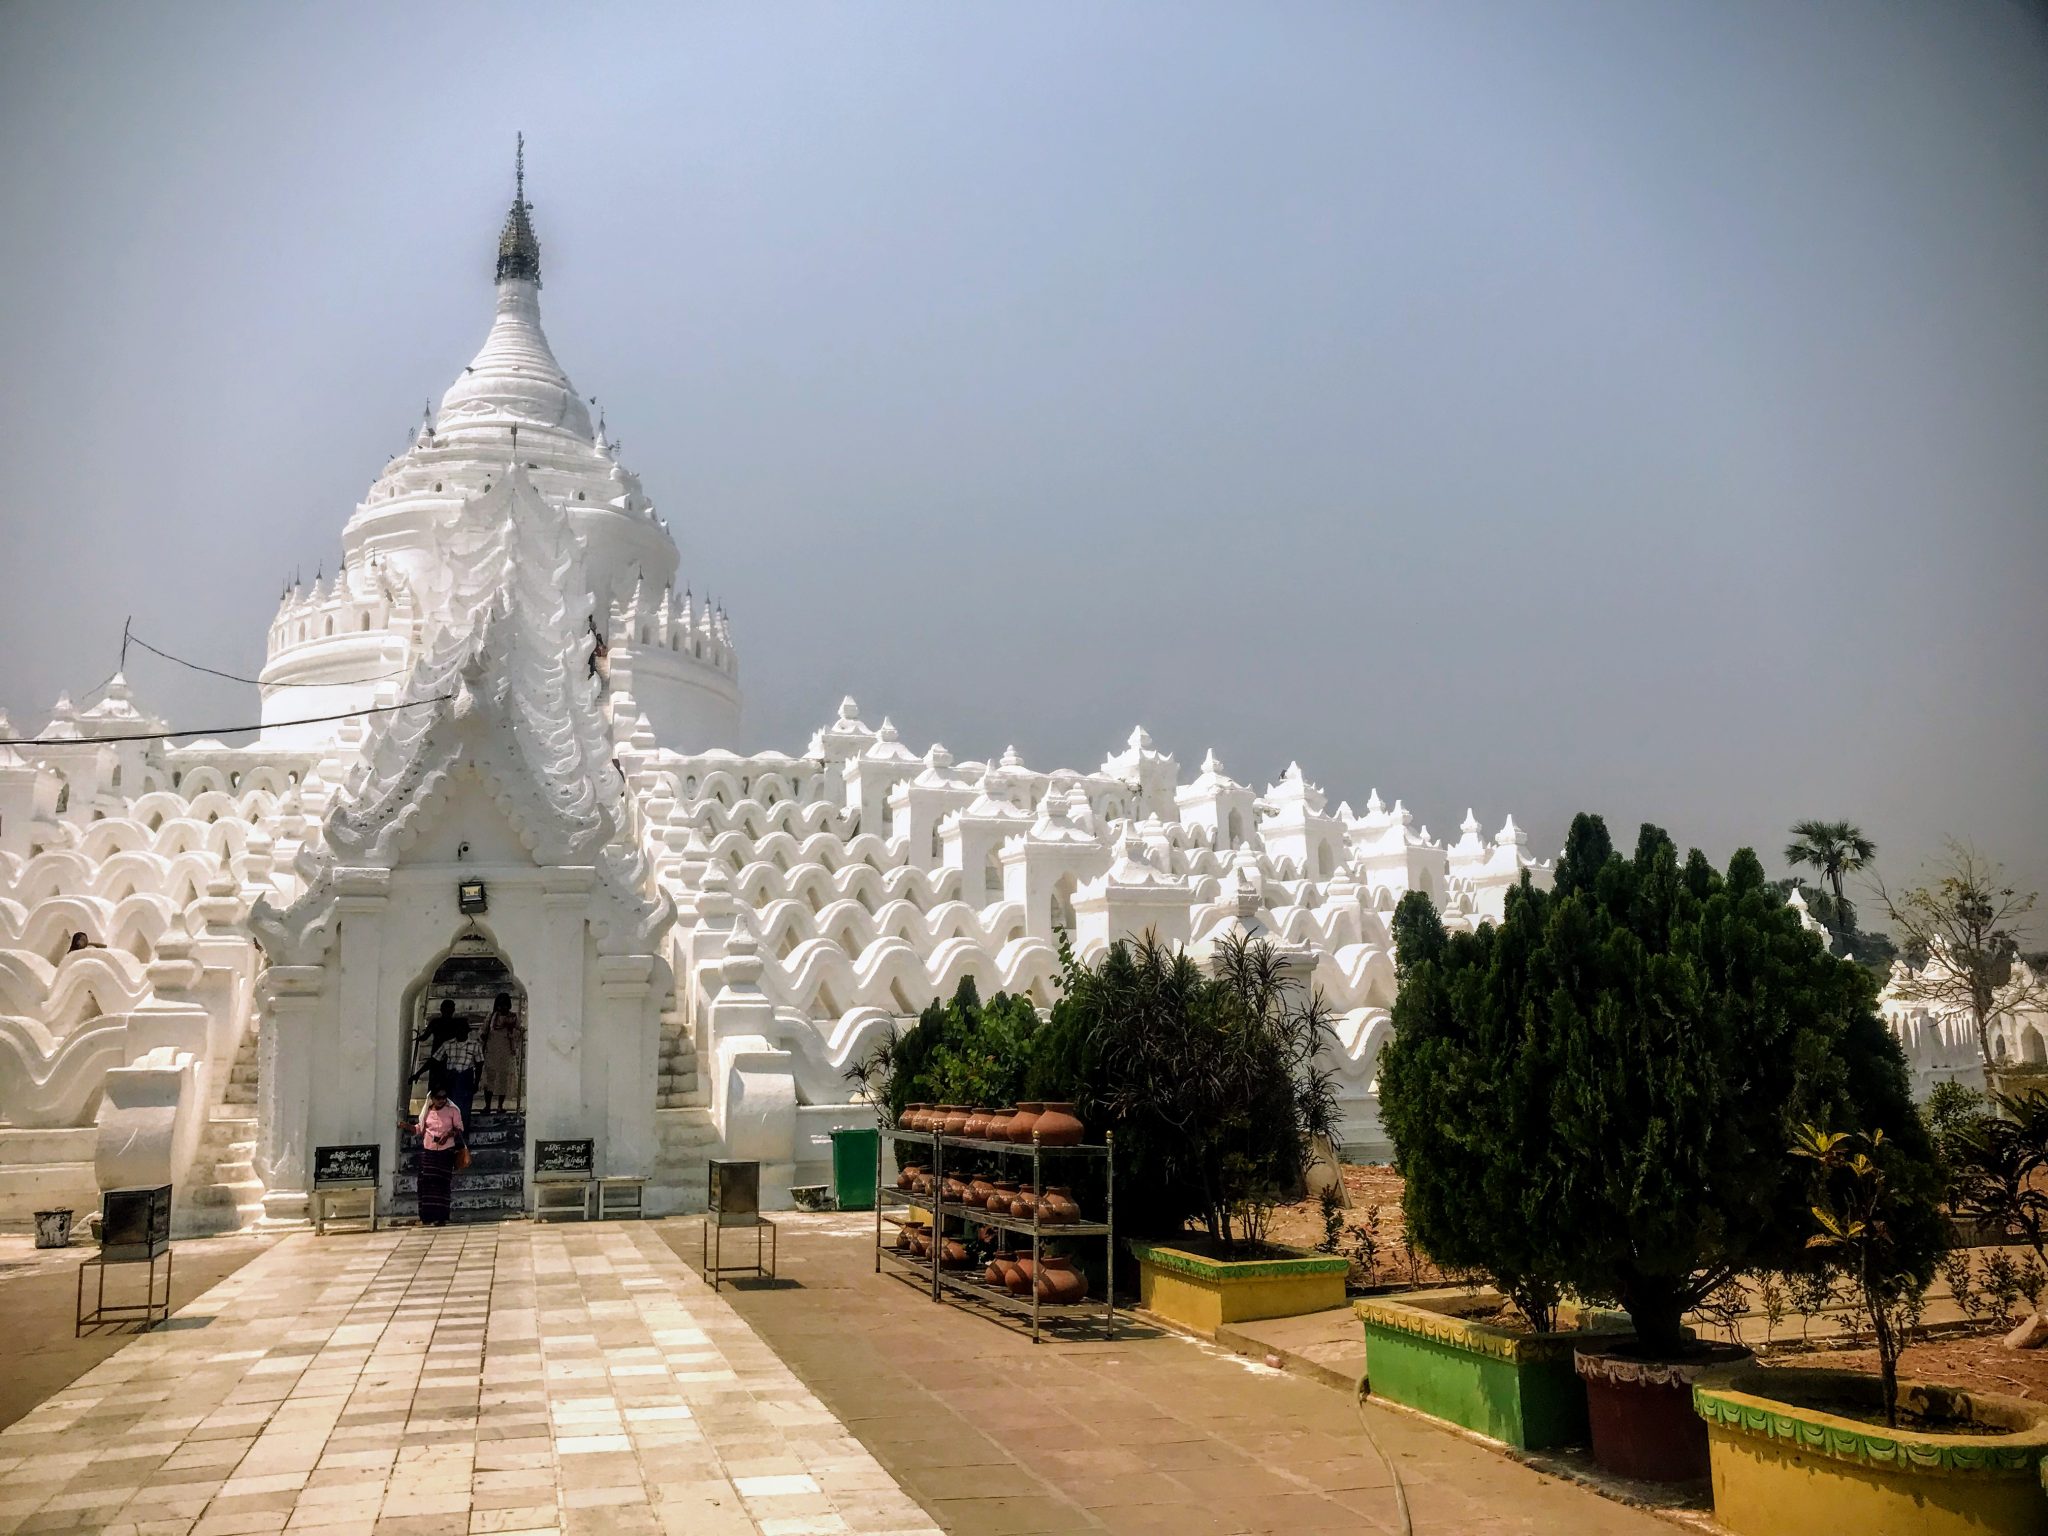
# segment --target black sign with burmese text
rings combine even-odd
[[[564,1140],[535,1140],[534,1171],[542,1175],[590,1175],[594,1167],[594,1141],[590,1139],[568,1139]]]
[[[314,1160],[314,1183],[316,1188],[355,1185],[374,1185],[378,1181],[380,1150],[376,1144],[316,1146]]]

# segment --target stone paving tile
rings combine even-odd
[[[137,1337],[0,1432],[0,1532],[116,1531],[135,1536],[217,1536],[304,1531],[323,1536],[510,1536],[514,1533],[788,1536],[851,1532],[936,1536],[936,1526],[854,1437],[647,1225],[509,1226],[287,1239],[226,1279],[164,1328]]]
[[[1038,1344],[1000,1319],[953,1304],[937,1304],[905,1282],[873,1272],[872,1219],[818,1216],[785,1219],[779,1283],[726,1288],[736,1312],[756,1330],[755,1350],[773,1350],[898,1485],[881,1498],[915,1498],[947,1532],[986,1536],[1113,1532],[1141,1536],[1237,1536],[1260,1532],[1386,1533],[1399,1526],[1388,1461],[1374,1451],[1366,1429],[1399,1470],[1419,1536],[1651,1535],[1672,1529],[1665,1521],[1519,1464],[1457,1436],[1375,1406],[1361,1410],[1345,1393],[1140,1324],[1117,1341],[1084,1338]],[[826,1462],[805,1467],[853,1530],[878,1530]],[[697,1252],[696,1222],[672,1219],[658,1227],[681,1254]]]

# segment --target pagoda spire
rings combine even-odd
[[[501,232],[496,265],[496,280],[501,283],[509,279],[526,280],[540,286],[539,245],[530,220],[531,205],[524,198],[524,165],[523,132],[518,135],[515,165],[515,196]]]

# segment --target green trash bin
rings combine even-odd
[[[861,1211],[873,1209],[875,1205],[879,1131],[874,1128],[835,1130],[831,1132],[832,1148],[833,1189],[837,1208],[843,1211]]]

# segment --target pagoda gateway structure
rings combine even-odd
[[[377,1148],[379,1208],[401,1217],[413,1207],[406,1136],[444,1009],[479,1031],[493,1013],[516,1020],[497,1046],[498,1102],[473,1114],[477,1164],[458,1179],[458,1216],[529,1208],[535,1142],[590,1140],[596,1173],[646,1179],[650,1212],[700,1208],[710,1156],[759,1159],[766,1200],[825,1175],[832,1129],[874,1123],[843,1075],[848,1064],[965,979],[1051,1007],[1064,930],[1084,959],[1145,930],[1201,954],[1234,932],[1265,935],[1334,1005],[1346,1142],[1384,1154],[1373,1083],[1395,989],[1388,919],[1403,892],[1425,890],[1454,927],[1496,916],[1519,878],[1550,879],[1511,817],[1489,838],[1469,812],[1455,842],[1433,840],[1399,801],[1337,806],[1293,763],[1261,790],[1233,778],[1211,752],[1191,777],[1140,728],[1094,768],[1033,768],[1012,749],[982,762],[907,745],[887,718],[871,728],[849,698],[800,752],[735,752],[743,696],[729,621],[683,586],[675,538],[557,361],[539,319],[542,267],[522,162],[494,259],[494,310],[485,343],[347,520],[337,574],[288,589],[269,627],[259,735],[245,747],[172,736],[118,675],[81,706],[62,698],[40,730],[0,729],[0,1222],[55,1204],[90,1210],[105,1186],[171,1183],[181,1232],[305,1220],[320,1147]]]

